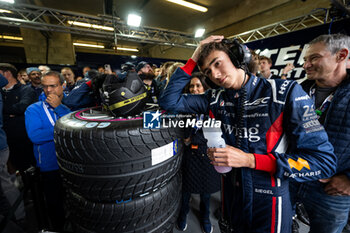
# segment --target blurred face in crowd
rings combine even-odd
[[[41,72],[37,71],[33,71],[29,74],[29,78],[32,83],[36,85],[40,85],[41,83],[41,76],[42,76]]]
[[[190,83],[189,90],[191,94],[201,94],[205,92],[204,88],[199,78],[195,77],[191,79]]]
[[[160,68],[156,68],[154,71],[155,76],[158,77],[161,73],[161,69]]]
[[[55,76],[44,76],[42,79],[42,84],[45,95],[47,96],[51,94],[54,94],[61,98],[63,98],[63,88],[62,84],[60,84],[59,78]]]
[[[75,82],[75,76],[71,69],[62,69],[61,73],[64,77],[66,81],[67,84],[69,85],[73,85]]]
[[[29,82],[29,77],[27,73],[25,72],[19,72],[17,76],[18,81],[19,80],[22,80],[26,82]]]
[[[5,71],[0,69],[0,74],[2,75],[8,80],[6,73],[10,71]]]
[[[269,71],[272,65],[272,64],[269,63],[268,60],[264,59],[260,59],[262,60],[259,60],[259,70],[262,72]]]
[[[11,72],[8,70],[1,70],[0,68],[0,74],[3,75],[10,83],[10,79],[13,77]]]
[[[234,66],[229,57],[224,51],[218,50],[213,50],[204,60],[203,64],[200,68],[202,72],[208,77],[217,85],[229,89],[236,89],[236,90],[240,89],[244,80],[244,72],[242,69],[238,69]]]
[[[252,59],[248,66],[251,73],[256,74],[259,70],[259,59],[258,54],[257,56],[256,54],[252,56]]]
[[[84,67],[83,70],[83,75],[84,75],[89,71],[92,69],[89,67]]]
[[[140,71],[143,73],[150,73],[154,74],[152,67],[148,64],[146,64]]]
[[[51,70],[48,70],[46,66],[41,66],[43,65],[39,66],[38,68],[41,72],[43,75],[50,71]]]
[[[156,76],[155,75],[152,68],[149,64],[145,64],[147,65],[144,65],[144,67],[140,69],[138,73],[142,76],[145,78],[143,79],[152,79]]]
[[[102,74],[105,73],[105,69],[102,67],[98,67],[98,72]]]
[[[161,68],[160,75],[162,76],[166,76],[167,72],[167,68],[169,68],[164,66],[162,67]]]
[[[308,79],[313,80],[326,80],[332,77],[337,66],[337,54],[333,54],[333,56],[324,43],[319,42],[311,45],[307,49],[304,58],[304,63],[303,68],[305,69]]]

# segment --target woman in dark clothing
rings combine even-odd
[[[190,128],[185,130],[185,137],[184,142],[186,146],[185,148],[182,167],[183,181],[183,188],[182,203],[179,217],[177,223],[178,228],[182,231],[185,231],[187,227],[186,218],[189,211],[189,202],[191,194],[192,193],[200,194],[200,202],[201,224],[203,232],[208,233],[213,231],[209,218],[210,210],[209,212],[210,198],[211,194],[220,190],[220,175],[215,170],[208,157],[207,156],[207,147],[206,140],[203,135],[203,132],[201,128]],[[189,84],[187,93],[196,94],[203,94],[209,87],[205,81],[205,77],[200,73],[194,73]],[[204,117],[202,116],[196,116],[197,120]]]

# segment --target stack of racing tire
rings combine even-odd
[[[179,172],[183,147],[178,130],[173,128],[143,129],[143,118],[139,116],[124,118],[115,118],[97,109],[91,108],[69,114],[58,120],[55,126],[55,142],[58,162],[67,192],[66,202],[70,221],[75,232],[172,232],[178,213],[181,195],[181,176]]]

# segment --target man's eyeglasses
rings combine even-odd
[[[42,85],[43,90],[44,89],[48,89],[49,87],[53,89],[58,87],[60,85],[56,84],[54,85]]]

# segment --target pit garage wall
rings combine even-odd
[[[113,55],[102,54],[88,53],[77,52],[76,55],[77,62],[77,66],[80,70],[85,66],[89,66],[92,68],[97,68],[98,66],[102,66],[105,64],[110,64],[113,71],[114,70],[120,69],[121,65],[127,62],[130,62],[136,65],[137,64],[141,61],[145,61],[158,66],[156,67],[160,67],[160,65],[167,61],[173,61],[186,62],[185,60],[173,59],[156,58],[142,57],[137,57],[134,59],[129,56]]]
[[[75,64],[75,54],[72,42],[71,35],[67,33],[63,33],[53,32],[47,33],[47,38],[38,30],[24,28],[20,28],[23,39],[23,43],[26,57],[26,63],[49,64],[68,64],[72,65]]]
[[[314,38],[322,34],[328,34],[329,28],[331,33],[341,33],[350,35],[350,19],[343,19],[343,20],[335,22],[330,27],[330,23],[314,27],[269,38],[247,43],[247,46],[254,50],[259,49],[262,51],[266,49],[270,49],[270,56],[273,61],[272,72],[277,75],[281,74],[282,70],[287,63],[292,62],[296,68],[288,75],[293,79],[301,79],[305,77],[305,73],[302,68],[305,45]],[[65,44],[66,50],[61,49],[62,43],[49,42],[53,46],[58,45],[50,51],[49,49],[50,57],[57,59],[62,59],[62,62],[56,61],[50,64],[51,60],[49,60],[49,66],[54,70],[60,71],[64,64],[71,64],[71,66],[77,76],[81,75],[82,68],[86,65],[96,68],[101,65],[106,64],[110,64],[113,69],[119,69],[120,65],[128,61],[136,64],[140,61],[144,60],[155,64],[159,66],[162,63],[169,60],[175,60],[185,62],[186,59],[190,57],[193,51],[189,52],[185,51],[187,56],[174,56],[173,52],[179,50],[183,52],[181,48],[164,49],[163,52],[172,52],[169,58],[162,58],[138,57],[134,60],[129,56],[76,52],[74,57],[73,49],[70,38],[63,39],[59,39],[65,41],[70,45]],[[11,62],[19,69],[37,65],[46,64],[46,42],[45,37],[38,31],[31,33],[29,41],[24,40],[25,48],[26,54],[29,48],[30,41],[36,40],[41,42],[31,48],[32,56],[27,57],[27,64],[20,60]],[[8,57],[0,55],[0,62],[8,62]],[[62,51],[67,51],[66,55],[58,56]],[[73,59],[77,59],[75,63]],[[151,56],[155,54],[148,54]],[[54,64],[61,64],[59,65],[52,65]]]
[[[295,69],[289,74],[289,78],[294,79],[303,79],[305,76],[305,72],[302,67],[303,63],[304,63],[303,59],[306,49],[308,42],[320,35],[329,33],[333,34],[340,33],[350,35],[350,19],[343,19],[343,20],[306,29],[281,35],[276,36],[252,42],[246,44],[248,47],[254,50],[259,49],[263,52],[266,48],[270,51],[266,55],[271,58],[273,63],[271,69],[272,73],[276,75],[281,75],[283,69],[287,63],[294,63]]]
[[[245,44],[252,49],[259,49],[262,51],[266,49],[270,49],[269,55],[273,61],[272,72],[277,75],[281,75],[283,69],[287,63],[293,63],[296,68],[289,74],[289,78],[294,79],[301,79],[305,77],[305,73],[302,67],[306,44],[319,35],[331,33],[340,33],[350,35],[350,19],[344,19],[330,24],[326,24],[306,29],[276,36],[252,42]],[[166,53],[171,53],[165,58],[136,57],[136,59],[132,59],[128,56],[80,53],[76,53],[77,65],[81,69],[85,64],[94,67],[108,63],[115,69],[120,68],[120,65],[128,61],[136,64],[140,61],[144,60],[155,64],[159,66],[162,63],[169,60],[173,60],[185,62],[189,58],[190,58],[194,50],[188,51],[188,49],[176,48],[162,48],[155,46],[149,55],[153,57],[156,53],[156,51],[162,51]],[[176,52],[184,55],[182,56],[176,55]]]

